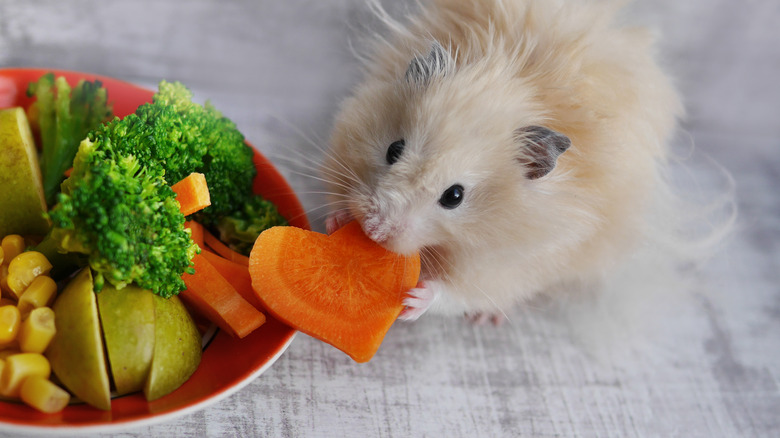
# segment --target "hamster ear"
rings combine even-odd
[[[554,169],[558,157],[570,147],[571,143],[570,139],[565,135],[542,126],[527,126],[519,129],[515,131],[523,149],[520,161],[527,167],[528,171],[526,175],[529,179],[537,179],[546,175]]]
[[[450,54],[438,41],[434,41],[430,51],[426,57],[416,56],[411,62],[405,74],[406,80],[411,83],[425,86],[434,76],[444,75],[452,63],[452,59]]]

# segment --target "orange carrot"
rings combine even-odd
[[[195,274],[186,274],[182,276],[187,289],[179,293],[179,297],[198,312],[203,315],[233,336],[243,338],[265,322],[265,315],[258,310],[243,298],[236,290],[203,255],[198,254],[193,257]]]
[[[184,227],[191,230],[191,237],[192,241],[198,245],[202,250],[204,246],[204,227],[200,223],[193,221],[188,221],[184,223]]]
[[[172,185],[171,188],[176,194],[176,199],[179,203],[182,214],[188,216],[211,205],[209,192],[205,177],[202,173],[193,172],[182,180]]]
[[[419,255],[407,257],[389,252],[365,236],[357,222],[351,222],[329,236],[293,227],[272,227],[259,235],[250,255],[249,269],[253,287],[264,307],[278,319],[307,334],[328,343],[341,350],[358,362],[367,362],[375,354],[388,330],[404,308],[402,302],[405,292],[417,285],[420,269]]]
[[[249,273],[247,266],[234,262],[206,249],[202,249],[201,255],[209,261],[214,267],[236,290],[244,299],[258,309],[262,309],[262,305],[253,290]]]
[[[249,258],[231,249],[207,230],[204,229],[204,243],[215,252],[225,258],[232,261],[248,267],[249,262]]]

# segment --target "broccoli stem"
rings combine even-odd
[[[52,206],[60,189],[60,184],[65,178],[64,173],[71,167],[80,142],[85,138],[90,131],[112,116],[112,109],[107,104],[107,94],[100,81],[91,82],[82,80],[72,89],[64,77],[56,77],[51,73],[47,73],[36,82],[31,83],[26,94],[37,97],[35,105],[38,111],[38,123],[41,136],[42,149],[40,163],[45,198],[48,205]]]
[[[79,269],[86,265],[86,258],[78,253],[70,252],[65,253],[60,250],[56,239],[52,238],[51,230],[38,245],[33,249],[43,254],[53,266],[50,275],[54,280],[58,281],[67,277]]]

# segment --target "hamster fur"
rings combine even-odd
[[[633,246],[643,227],[644,213],[660,181],[659,171],[667,159],[667,143],[683,110],[675,89],[654,60],[652,38],[646,30],[616,25],[616,4],[607,2],[539,0],[433,0],[402,24],[382,14],[391,34],[377,40],[365,62],[365,77],[343,103],[335,122],[322,171],[336,209],[327,220],[329,230],[348,220],[358,219],[367,235],[390,250],[401,253],[420,251],[423,267],[420,285],[409,293],[403,318],[414,319],[425,311],[442,314],[504,314],[515,304],[543,292],[553,292],[570,284],[599,280]],[[446,191],[457,185],[463,188],[456,208],[445,208],[441,201]],[[389,159],[388,147],[401,139],[404,146]],[[553,134],[553,147],[543,147]]]

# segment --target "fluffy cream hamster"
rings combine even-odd
[[[408,293],[402,318],[414,319],[427,311],[443,314],[502,314],[520,301],[567,284],[600,278],[631,246],[667,155],[667,142],[683,109],[671,82],[654,60],[651,34],[644,30],[616,25],[617,8],[610,2],[533,0],[436,0],[423,4],[419,13],[401,24],[384,16],[390,34],[377,40],[366,60],[365,77],[343,103],[337,115],[323,169],[335,208],[326,222],[330,231],[351,218],[359,221],[367,235],[395,253],[421,252],[423,267],[420,285]]]

